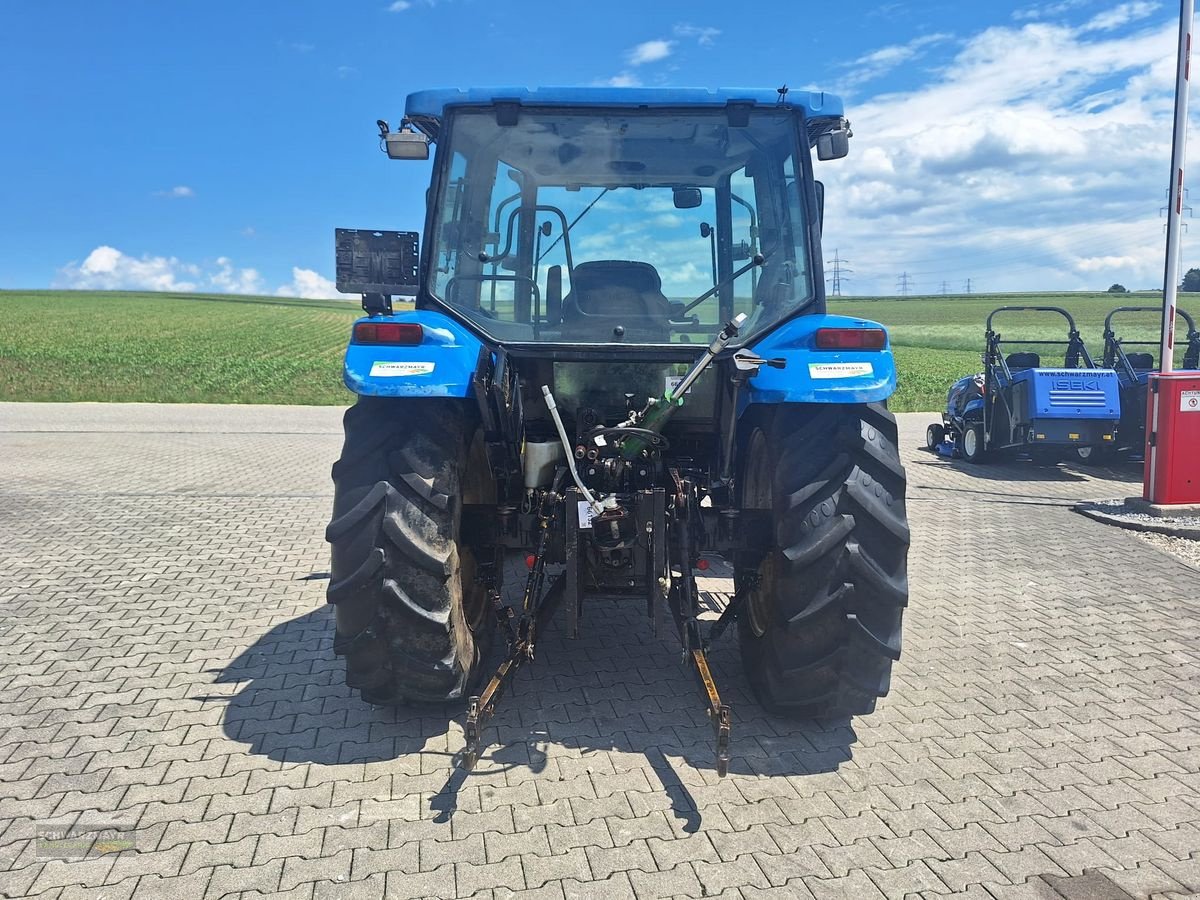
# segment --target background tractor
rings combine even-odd
[[[949,456],[958,456],[971,463],[980,463],[999,452],[1026,453],[1041,462],[1055,462],[1083,451],[1103,451],[1114,446],[1121,405],[1116,371],[1097,367],[1082,339],[1073,317],[1063,308],[1051,306],[1005,306],[990,312],[985,327],[984,372],[958,380],[949,390],[941,422],[930,425],[925,436],[927,449]],[[993,324],[1000,313],[1050,313],[1063,317],[1068,325],[1065,339],[1013,338],[1003,335]],[[1043,366],[1042,353],[1023,349],[1011,352],[1012,347],[1060,347],[1063,354],[1061,365]]]
[[[345,449],[333,468],[332,577],[327,594],[336,611],[335,651],[345,658],[347,683],[376,705],[467,700],[465,767],[473,766],[482,746],[481,730],[516,670],[533,658],[541,627],[556,608],[577,636],[593,598],[618,598],[673,626],[701,687],[715,733],[719,773],[728,767],[730,716],[708,668],[709,645],[736,620],[743,666],[758,700],[771,712],[804,717],[868,714],[888,689],[892,664],[900,656],[909,534],[895,420],[884,405],[897,381],[887,333],[876,323],[826,314],[820,247],[823,195],[812,162],[846,156],[850,132],[837,97],[790,90],[515,89],[430,90],[410,95],[399,131],[380,121],[380,143],[392,159],[426,159],[436,146],[424,234],[344,229],[336,233],[338,289],[362,294],[366,316],[354,323],[343,378],[359,400],[345,413]],[[702,629],[695,575],[703,553],[723,555],[735,571],[733,598],[712,629]],[[503,561],[510,552],[526,556],[528,574],[519,606],[501,604]],[[498,668],[484,681],[496,631],[508,642]],[[414,311],[393,311],[393,295],[415,295]]]
[[[1112,310],[1105,318],[1103,367],[1114,369],[1118,377],[1121,413],[1113,446],[1108,448],[1080,448],[1079,455],[1082,461],[1095,464],[1109,461],[1121,453],[1133,460],[1142,461],[1145,447],[1145,434],[1150,373],[1159,371],[1155,352],[1160,346],[1159,340],[1139,340],[1122,338],[1117,334],[1114,319],[1119,314],[1137,313],[1162,315],[1161,307],[1143,307],[1121,306]],[[1178,307],[1176,311],[1188,329],[1183,343],[1184,353],[1181,370],[1195,370],[1200,368],[1200,334],[1191,315]],[[1128,348],[1148,348],[1134,350]]]

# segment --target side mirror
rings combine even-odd
[[[692,209],[701,206],[702,202],[702,195],[699,188],[689,187],[677,187],[673,189],[673,203],[675,208],[680,209]]]
[[[849,154],[849,132],[845,129],[839,129],[834,131],[824,133],[819,136],[816,143],[818,159],[823,161],[843,158]]]
[[[818,209],[818,221],[821,229],[823,232],[824,191],[824,187],[823,183],[815,180],[814,184]]]
[[[398,132],[388,132],[383,136],[387,154],[390,159],[409,160],[427,160],[429,156],[429,141],[424,135],[414,131],[405,129]]]

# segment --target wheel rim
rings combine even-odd
[[[927,429],[927,434],[926,439],[928,448],[933,449],[937,444],[935,427],[929,426]]]
[[[975,457],[978,446],[978,436],[977,429],[973,427],[968,429],[964,433],[964,449],[965,455],[969,458]]]

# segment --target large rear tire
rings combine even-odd
[[[333,515],[325,535],[331,546],[331,578],[326,597],[335,607],[335,652],[345,658],[347,685],[359,689],[364,699],[379,706],[460,699],[476,678],[494,632],[486,588],[476,580],[476,553],[459,540],[463,505],[494,502],[494,487],[477,423],[461,401],[433,399],[391,399],[363,397],[344,414],[344,449],[332,472],[335,488]]]
[[[899,458],[895,417],[881,404],[841,406],[783,406],[762,410],[748,435],[739,488],[744,508],[772,511],[774,544],[755,571],[734,575],[740,586],[749,574],[757,581],[737,619],[743,666],[757,698],[768,711],[798,717],[838,716],[870,713],[889,689],[892,664],[900,656],[902,613],[908,598],[907,563],[909,536],[905,507],[905,474]]]

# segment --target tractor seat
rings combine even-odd
[[[1155,369],[1154,357],[1152,353],[1144,352],[1127,353],[1127,358],[1131,368],[1137,371],[1149,371]]]
[[[1021,371],[1029,369],[1038,368],[1041,362],[1040,357],[1037,353],[1031,352],[1015,352],[1010,354],[1006,358],[1006,362],[1010,372]]]
[[[563,299],[563,332],[566,339],[593,342],[629,341],[636,342],[665,342],[669,340],[670,330],[669,321],[670,305],[661,288],[661,279],[654,266],[644,262],[617,260],[602,260],[580,263],[572,270],[570,292]],[[618,336],[617,328],[624,329]]]

